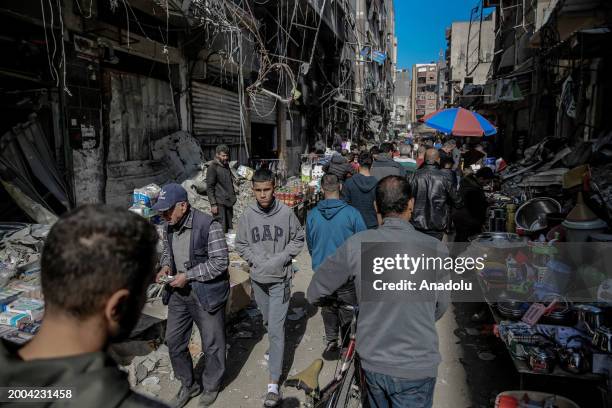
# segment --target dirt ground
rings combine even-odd
[[[495,396],[502,391],[519,389],[519,377],[503,344],[492,335],[492,319],[486,315],[483,321],[476,323],[471,321],[471,316],[484,306],[477,304],[454,304],[438,323],[439,343],[442,360],[439,369],[434,398],[434,408],[489,408],[494,406]],[[261,407],[267,390],[268,374],[264,354],[268,347],[268,340],[259,316],[253,308],[249,314],[243,313],[240,319],[229,322],[227,372],[224,386],[214,407],[243,408]],[[325,345],[323,323],[318,309],[308,305],[305,299],[305,293],[312,276],[309,254],[305,249],[296,259],[299,271],[295,276],[289,312],[297,320],[287,319],[284,377],[295,374],[320,357]],[[588,384],[556,382],[530,376],[525,379],[526,388],[555,392],[571,398],[585,407],[596,407],[599,394],[596,389]],[[173,378],[168,360],[163,358],[151,375],[159,379],[158,384],[151,386],[137,385],[137,390],[169,402],[178,390],[179,382]],[[299,407],[304,400],[303,392],[290,388],[282,387],[283,407]],[[331,378],[336,367],[336,361],[325,361],[320,378],[321,385],[326,384]],[[196,359],[200,351],[198,344],[191,346],[192,354]],[[199,405],[196,397],[186,406],[194,408]],[[300,311],[305,313],[299,319]]]
[[[267,390],[268,374],[264,354],[268,346],[267,336],[261,322],[261,316],[248,317],[243,315],[243,320],[231,322],[228,340],[228,358],[225,385],[214,406],[219,407],[246,408],[261,407]],[[284,368],[284,376],[295,374],[320,357],[325,345],[323,323],[318,309],[308,305],[305,299],[305,293],[312,276],[311,259],[305,249],[296,259],[299,271],[295,276],[289,312],[304,310],[305,315],[298,320],[287,320],[286,345]],[[461,408],[470,406],[469,394],[466,384],[466,375],[460,360],[461,347],[457,344],[453,332],[456,328],[453,309],[449,311],[438,324],[440,335],[440,348],[443,358],[439,373],[434,402],[435,408],[452,407]],[[178,389],[180,383],[172,377],[171,368],[162,362],[152,374],[159,378],[159,387],[155,387],[155,396],[169,402]],[[303,392],[283,387],[283,407],[299,407],[304,400]],[[336,367],[336,361],[325,361],[320,378],[322,386],[330,380]],[[138,384],[137,390],[151,395],[150,388]],[[192,408],[197,407],[197,397],[186,406]],[[195,344],[192,349],[192,354],[197,355],[200,349]]]

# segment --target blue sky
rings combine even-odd
[[[396,21],[395,29],[398,40],[398,54],[397,68],[408,68],[417,63],[427,63],[438,60],[440,50],[444,51],[446,47],[445,30],[454,21],[469,21],[471,9],[481,1],[478,0],[394,0]]]

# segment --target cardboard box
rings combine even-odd
[[[230,277],[230,294],[228,302],[226,306],[226,315],[233,315],[245,308],[251,303],[251,287],[250,276],[248,272],[248,267],[245,262],[241,263],[233,262],[228,269]]]

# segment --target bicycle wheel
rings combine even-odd
[[[341,385],[336,394],[334,408],[362,408],[361,382],[359,376],[360,370],[356,370],[356,365],[355,358],[353,358],[348,369],[345,374]]]

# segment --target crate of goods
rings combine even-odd
[[[26,321],[31,321],[31,320],[28,314],[22,313],[6,312],[2,312],[0,315],[0,325],[5,325],[14,327],[18,327],[21,322]]]
[[[16,300],[17,298],[22,292],[21,290],[5,288],[0,288],[0,312],[2,312],[6,310],[6,306]]]
[[[32,321],[38,321],[42,319],[44,312],[44,302],[38,299],[24,298],[20,298],[10,304],[6,307],[7,311],[20,314],[27,314]]]
[[[141,206],[149,208],[156,202],[159,195],[161,189],[158,185],[154,184],[150,184],[144,187],[135,189],[133,193],[133,201],[132,203],[135,208]]]

